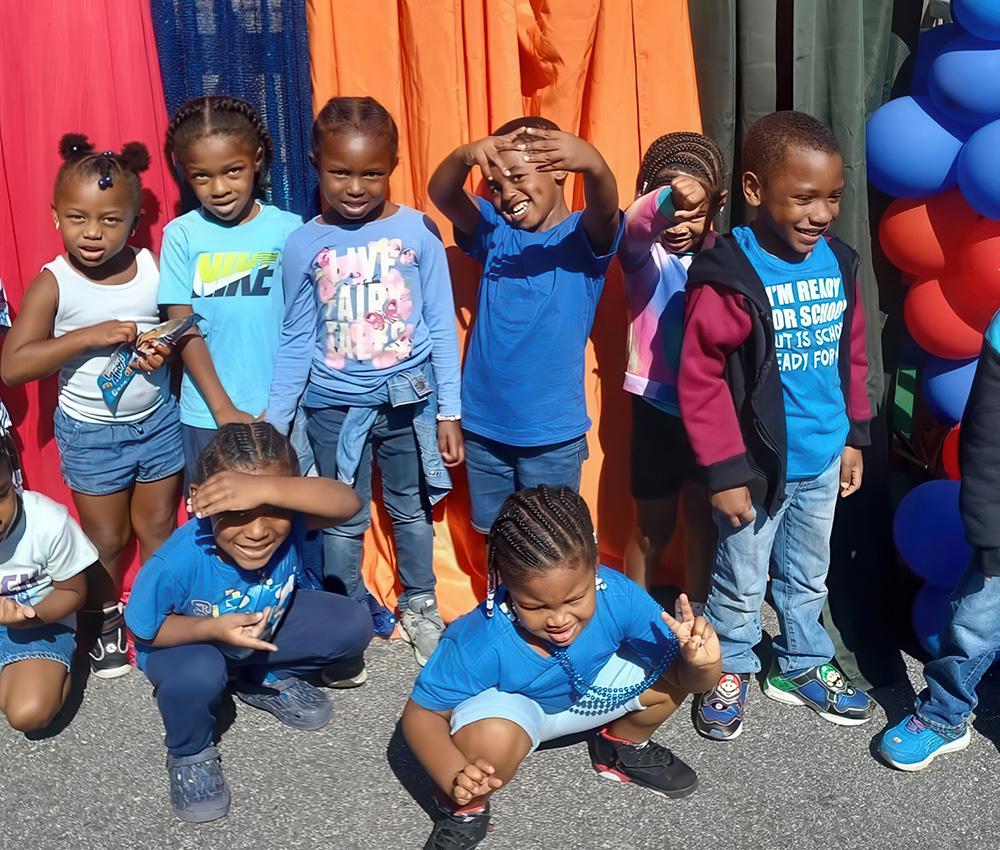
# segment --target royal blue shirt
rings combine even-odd
[[[236,407],[256,417],[265,410],[285,304],[281,279],[282,254],[287,237],[303,222],[298,216],[264,204],[254,218],[238,226],[226,226],[208,217],[200,207],[170,222],[164,229],[160,263],[159,304],[164,305],[188,305],[203,318],[200,327],[222,386]],[[181,386],[180,417],[183,424],[214,430],[216,422],[200,390],[185,368]]]
[[[411,696],[422,707],[435,711],[447,711],[490,688],[529,697],[550,714],[566,710],[579,699],[566,672],[554,657],[543,657],[523,638],[510,618],[501,609],[507,595],[502,584],[496,593],[497,607],[492,617],[487,617],[485,601],[449,626],[438,647],[417,678]],[[575,671],[592,684],[601,668],[621,649],[626,647],[651,669],[676,650],[677,639],[661,619],[662,610],[646,592],[622,574],[600,566],[595,614],[567,649]]]
[[[216,617],[224,614],[260,612],[269,607],[268,625],[259,637],[266,642],[274,634],[291,600],[302,558],[305,526],[300,517],[295,517],[290,534],[274,553],[266,566],[258,570],[245,570],[223,559],[217,548],[210,518],[193,518],[175,531],[168,540],[143,566],[137,575],[125,609],[126,622],[135,639],[136,661],[140,669],[145,670],[145,660],[154,647],[150,645],[167,616],[173,614],[202,617]],[[243,658],[255,650],[219,643],[219,650],[233,658]]]
[[[475,198],[482,218],[472,238],[455,230],[457,244],[484,267],[477,298],[477,314],[469,341],[462,384],[463,429],[513,446],[541,446],[577,438],[588,432],[591,422],[587,414],[585,390],[585,352],[604,278],[616,251],[625,216],[607,253],[596,256],[584,230],[580,211],[548,230],[535,232],[513,228],[502,219],[488,200]]]
[[[787,430],[787,481],[810,479],[825,471],[842,453],[850,427],[839,372],[839,345],[847,302],[839,265],[826,240],[821,238],[806,260],[790,264],[767,252],[761,247],[749,225],[733,229],[733,234],[762,280],[771,305],[775,332],[776,356],[782,384]]]

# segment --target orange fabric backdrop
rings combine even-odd
[[[58,0],[40,4],[31,0],[8,0],[4,4],[4,25],[0,29],[0,277],[16,314],[25,288],[45,264],[64,250],[50,214],[53,182],[60,163],[58,141],[65,132],[83,132],[99,148],[119,149],[127,141],[142,141],[150,149],[152,164],[142,178],[145,188],[144,215],[132,244],[158,249],[162,227],[176,212],[179,192],[162,152],[167,117],[148,0],[92,0],[86,3]],[[22,453],[27,485],[72,507],[71,497],[61,478],[52,425],[56,394],[55,378],[14,389],[2,387],[2,397],[11,414]]]
[[[391,182],[392,199],[429,212],[445,234],[455,288],[461,338],[473,321],[479,266],[455,249],[449,225],[428,200],[425,187],[434,168],[455,146],[484,136],[505,121],[526,114],[541,114],[590,141],[601,151],[618,179],[622,207],[631,202],[636,171],[644,148],[663,132],[701,129],[686,0],[450,0],[432,3],[419,0],[307,0],[314,110],[336,95],[370,95],[384,104],[398,121],[401,139],[400,162]],[[589,435],[590,458],[584,465],[581,491],[595,515],[603,560],[618,565],[632,524],[628,458],[630,415],[623,383],[627,326],[620,273],[616,264],[608,275],[587,353],[588,408],[595,424]],[[471,529],[464,472],[452,473],[457,487],[435,510],[435,566],[441,611],[448,620],[470,609],[484,592],[482,538]],[[371,590],[391,603],[398,592],[391,565],[392,546],[387,515],[377,509],[365,548],[364,576]],[[571,186],[573,209],[582,206],[582,180]]]

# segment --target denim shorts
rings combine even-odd
[[[60,623],[54,623],[26,628],[10,628],[0,625],[0,670],[8,664],[31,659],[45,659],[60,662],[69,670],[76,645],[74,629]]]
[[[133,423],[92,423],[72,418],[57,407],[54,417],[54,432],[60,451],[60,468],[63,479],[71,490],[90,496],[101,496],[129,489],[133,484],[157,481],[175,474],[184,468],[184,458],[177,402],[169,395],[165,402],[146,419]]]
[[[596,716],[573,711],[572,707],[560,712],[548,714],[539,703],[521,694],[504,692],[491,688],[460,703],[451,713],[450,730],[452,735],[465,726],[486,719],[503,719],[515,723],[530,736],[533,751],[543,742],[566,736],[601,728],[626,714],[645,709],[638,696],[610,711]],[[623,656],[613,655],[595,678],[593,684],[605,687],[624,688],[639,684],[649,673],[648,669]]]
[[[464,430],[466,454],[466,468],[471,504],[471,524],[477,532],[488,533],[506,498],[518,490],[545,484],[551,487],[567,486],[579,491],[583,461],[589,456],[586,435],[556,444],[530,447],[511,446]]]

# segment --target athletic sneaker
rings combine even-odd
[[[779,702],[796,705],[804,705],[814,710],[824,719],[835,724],[846,726],[859,725],[869,720],[874,713],[874,704],[865,692],[856,688],[848,678],[831,663],[825,663],[791,675],[780,675],[773,667],[766,680],[763,689],[765,695]]]
[[[433,595],[424,595],[410,599],[406,608],[401,608],[399,622],[401,633],[404,639],[413,646],[416,659],[420,666],[424,666],[431,655],[437,647],[445,629],[443,621],[438,611],[437,603]]]
[[[910,714],[907,718],[885,732],[879,746],[879,752],[883,759],[896,768],[906,771],[917,771],[927,766],[940,754],[959,751],[967,747],[971,739],[971,732],[968,726],[958,738],[945,738],[922,723],[914,714]]]
[[[321,678],[326,686],[336,689],[346,689],[358,687],[364,684],[368,678],[363,656],[355,658],[343,659],[321,669]]]
[[[370,592],[366,592],[363,602],[366,604],[373,621],[373,632],[376,637],[389,638],[394,634],[397,622],[395,615],[389,609],[382,605],[378,601]]]
[[[316,687],[298,678],[290,677],[260,686],[251,686],[244,682],[239,682],[235,693],[242,701],[252,706],[270,712],[283,723],[298,730],[314,731],[322,728],[330,722],[333,714],[333,705],[330,699]]]
[[[493,829],[490,819],[489,802],[481,810],[472,812],[446,812],[442,809],[443,817],[436,822],[431,834],[424,846],[423,850],[471,850],[479,845]]]
[[[728,673],[724,672],[714,687],[708,691],[696,696],[693,702],[693,718],[696,731],[704,737],[714,740],[731,740],[741,735],[744,707],[747,697],[750,675],[746,673]]]
[[[651,740],[639,745],[612,736],[604,729],[588,740],[589,753],[594,767],[602,777],[622,783],[631,782],[670,798],[684,797],[694,792],[698,784],[697,776],[691,768],[673,755],[672,751]]]
[[[92,648],[89,654],[91,669],[95,676],[107,679],[119,677],[128,674],[131,670],[127,648],[127,640],[122,603],[103,610],[103,620],[100,637]]]
[[[168,754],[167,763],[170,785],[170,804],[175,815],[183,821],[195,823],[210,821],[225,816],[229,809],[231,801],[230,791],[222,772],[219,753],[217,747],[211,746],[192,756],[176,757]]]

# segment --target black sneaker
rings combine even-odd
[[[127,648],[127,641],[123,611],[123,607],[120,603],[103,611],[103,622],[100,636],[89,653],[91,669],[94,675],[100,678],[110,679],[128,674],[131,670]]]
[[[681,798],[696,791],[698,781],[695,772],[668,749],[650,740],[640,746],[608,735],[606,728],[591,738],[588,743],[590,756],[594,767],[603,778],[623,783],[632,782],[669,798]]]
[[[482,811],[473,813],[442,812],[444,816],[436,822],[431,834],[424,846],[423,850],[471,850],[479,845],[494,828],[490,820],[489,804],[487,803]]]
[[[696,731],[704,737],[714,740],[732,740],[742,733],[743,714],[749,685],[750,675],[745,673],[724,673],[713,688],[695,697],[693,703],[693,718]]]

